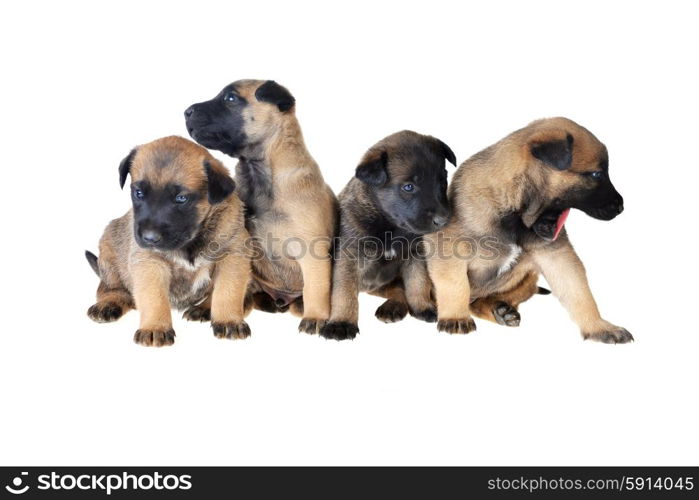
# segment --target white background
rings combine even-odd
[[[90,2],[3,3],[0,14],[2,51],[2,322],[0,326],[0,465],[51,465],[414,464],[534,465],[699,464],[697,425],[697,257],[696,253],[697,141],[697,25],[691,3],[485,2],[474,8],[446,2],[272,2],[258,2]],[[627,328],[637,337],[634,345],[612,346],[584,342],[554,297],[536,297],[521,307],[523,326],[513,330],[479,321],[477,332],[463,337],[437,333],[435,326],[408,319],[396,325],[382,325],[372,317],[380,299],[362,296],[359,338],[343,344],[297,333],[298,318],[254,312],[248,319],[254,335],[246,341],[215,340],[208,326],[175,319],[176,347],[150,350],[132,344],[136,312],[111,325],[96,325],[85,316],[98,282],[83,258],[83,249],[95,250],[105,224],[129,209],[129,195],[118,187],[117,165],[133,146],[170,134],[186,135],[182,113],[189,104],[211,98],[227,83],[242,78],[274,79],[291,89],[308,145],[332,188],[341,190],[365,149],[389,133],[406,128],[438,136],[454,149],[459,162],[535,118],[564,114],[592,130],[610,149],[612,179],[625,198],[625,214],[606,224],[574,211],[566,227],[585,264],[604,318]],[[217,154],[231,168],[236,161]]]

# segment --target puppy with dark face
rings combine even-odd
[[[273,81],[241,80],[228,85],[211,100],[192,105],[185,112],[186,127],[191,137],[207,148],[219,150],[240,160],[235,169],[238,192],[246,207],[246,226],[256,242],[251,291],[257,308],[273,312],[288,310],[303,316],[298,330],[316,334],[329,317],[332,264],[330,253],[337,222],[337,202],[332,191],[325,183],[317,164],[306,149],[300,127],[295,115],[295,100],[288,90]]]
[[[569,241],[564,226],[570,209],[578,209],[597,219],[611,220],[623,211],[623,200],[612,184],[609,175],[607,149],[591,132],[570,120],[562,117],[535,121],[470,158],[459,167],[450,186],[449,195],[453,212],[451,221],[442,231],[425,237],[432,250],[428,266],[435,289],[439,316],[438,329],[451,333],[468,333],[476,328],[470,313],[511,327],[520,324],[516,306],[538,291],[536,284],[539,274],[543,274],[554,293],[579,327],[584,338],[609,343],[625,343],[634,339],[629,332],[602,319],[588,285],[583,265]]]
[[[250,276],[250,251],[245,247],[248,234],[244,226],[243,205],[234,193],[235,183],[224,166],[203,148],[181,137],[168,137],[134,148],[119,166],[120,186],[124,186],[127,176],[131,176],[132,209],[108,225],[100,241],[99,258],[86,251],[88,261],[100,278],[96,302],[88,311],[88,316],[98,322],[113,322],[133,307],[140,311],[140,326],[134,337],[136,343],[148,346],[173,345],[175,336],[171,319],[171,307],[185,310],[185,318],[193,320],[211,320],[214,333],[219,338],[245,338],[251,333],[244,319],[244,303]]]
[[[358,293],[362,291],[388,298],[376,311],[377,318],[385,322],[401,321],[409,312],[414,316],[425,321],[436,321],[436,312],[425,262],[420,256],[421,236],[444,227],[449,219],[446,161],[456,165],[454,153],[446,144],[436,138],[409,131],[402,131],[387,137],[368,150],[356,169],[355,176],[340,194],[340,238],[335,250],[331,319],[320,332],[323,337],[340,340],[354,338],[358,332]]]

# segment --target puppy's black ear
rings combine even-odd
[[[284,87],[269,79],[256,90],[255,95],[258,101],[268,102],[276,105],[280,111],[285,112],[291,109],[295,103],[295,99],[288,90]]]
[[[210,204],[215,204],[223,201],[234,192],[236,185],[234,181],[230,176],[228,172],[222,164],[216,160],[205,159],[204,166],[207,175],[208,195],[208,200]]]
[[[435,140],[437,143],[438,147],[443,154],[447,161],[456,167],[456,158],[454,153],[451,149],[447,144],[440,140],[435,138]]]
[[[572,163],[573,139],[572,135],[566,134],[565,139],[556,139],[543,142],[533,141],[530,147],[531,154],[536,158],[553,167],[561,171],[570,168]]]
[[[364,157],[356,169],[355,176],[362,181],[370,185],[378,187],[383,186],[388,180],[388,173],[386,168],[388,161],[388,153],[385,151],[369,151]]]
[[[119,166],[119,177],[120,187],[123,189],[132,164],[134,158],[137,152],[137,148],[133,148],[130,152],[121,162]]]

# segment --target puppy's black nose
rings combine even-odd
[[[433,218],[433,225],[438,229],[443,227],[447,224],[448,220],[448,217],[444,215],[435,215]]]
[[[141,236],[142,240],[148,244],[154,245],[161,241],[162,237],[161,234],[153,230],[144,230]]]
[[[184,113],[185,117],[185,118],[189,118],[194,112],[194,104],[186,109]]]

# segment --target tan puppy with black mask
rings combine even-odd
[[[303,318],[299,326],[300,331],[313,334],[318,333],[330,315],[330,296],[332,273],[331,248],[337,221],[337,201],[332,191],[325,183],[318,166],[306,148],[295,112],[295,100],[288,90],[273,81],[241,80],[228,85],[213,99],[190,106],[185,112],[187,129],[191,136],[205,147],[221,151],[240,160],[236,168],[238,192],[246,207],[246,225],[256,243],[253,261],[253,282],[251,288],[255,304],[260,309],[274,312],[289,309]]]
[[[220,338],[244,338],[250,336],[250,329],[244,319],[244,303],[250,276],[250,252],[246,245],[248,234],[244,226],[243,205],[234,193],[235,185],[224,166],[205,149],[182,137],[168,137],[134,148],[119,166],[120,183],[122,188],[130,174],[133,208],[123,216],[110,222],[99,242],[99,258],[86,251],[88,261],[100,279],[96,303],[88,309],[88,316],[98,322],[113,322],[134,307],[140,311],[140,326],[133,339],[137,344],[156,347],[174,344],[175,333],[172,327],[171,307],[185,310],[185,318],[192,320],[211,320],[214,334]]]
[[[563,225],[570,209],[576,208],[599,220],[611,220],[623,211],[623,200],[609,179],[607,149],[591,132],[565,117],[535,121],[468,159],[457,170],[449,189],[452,218],[444,230],[424,238],[430,243],[432,256],[427,265],[435,287],[438,310],[438,330],[453,333],[467,333],[476,329],[471,312],[491,320],[520,319],[516,310],[508,301],[519,303],[537,291],[536,280],[540,272],[581,331],[583,338],[608,343],[626,343],[634,339],[627,330],[602,319],[589,287],[583,265],[569,241]]]

